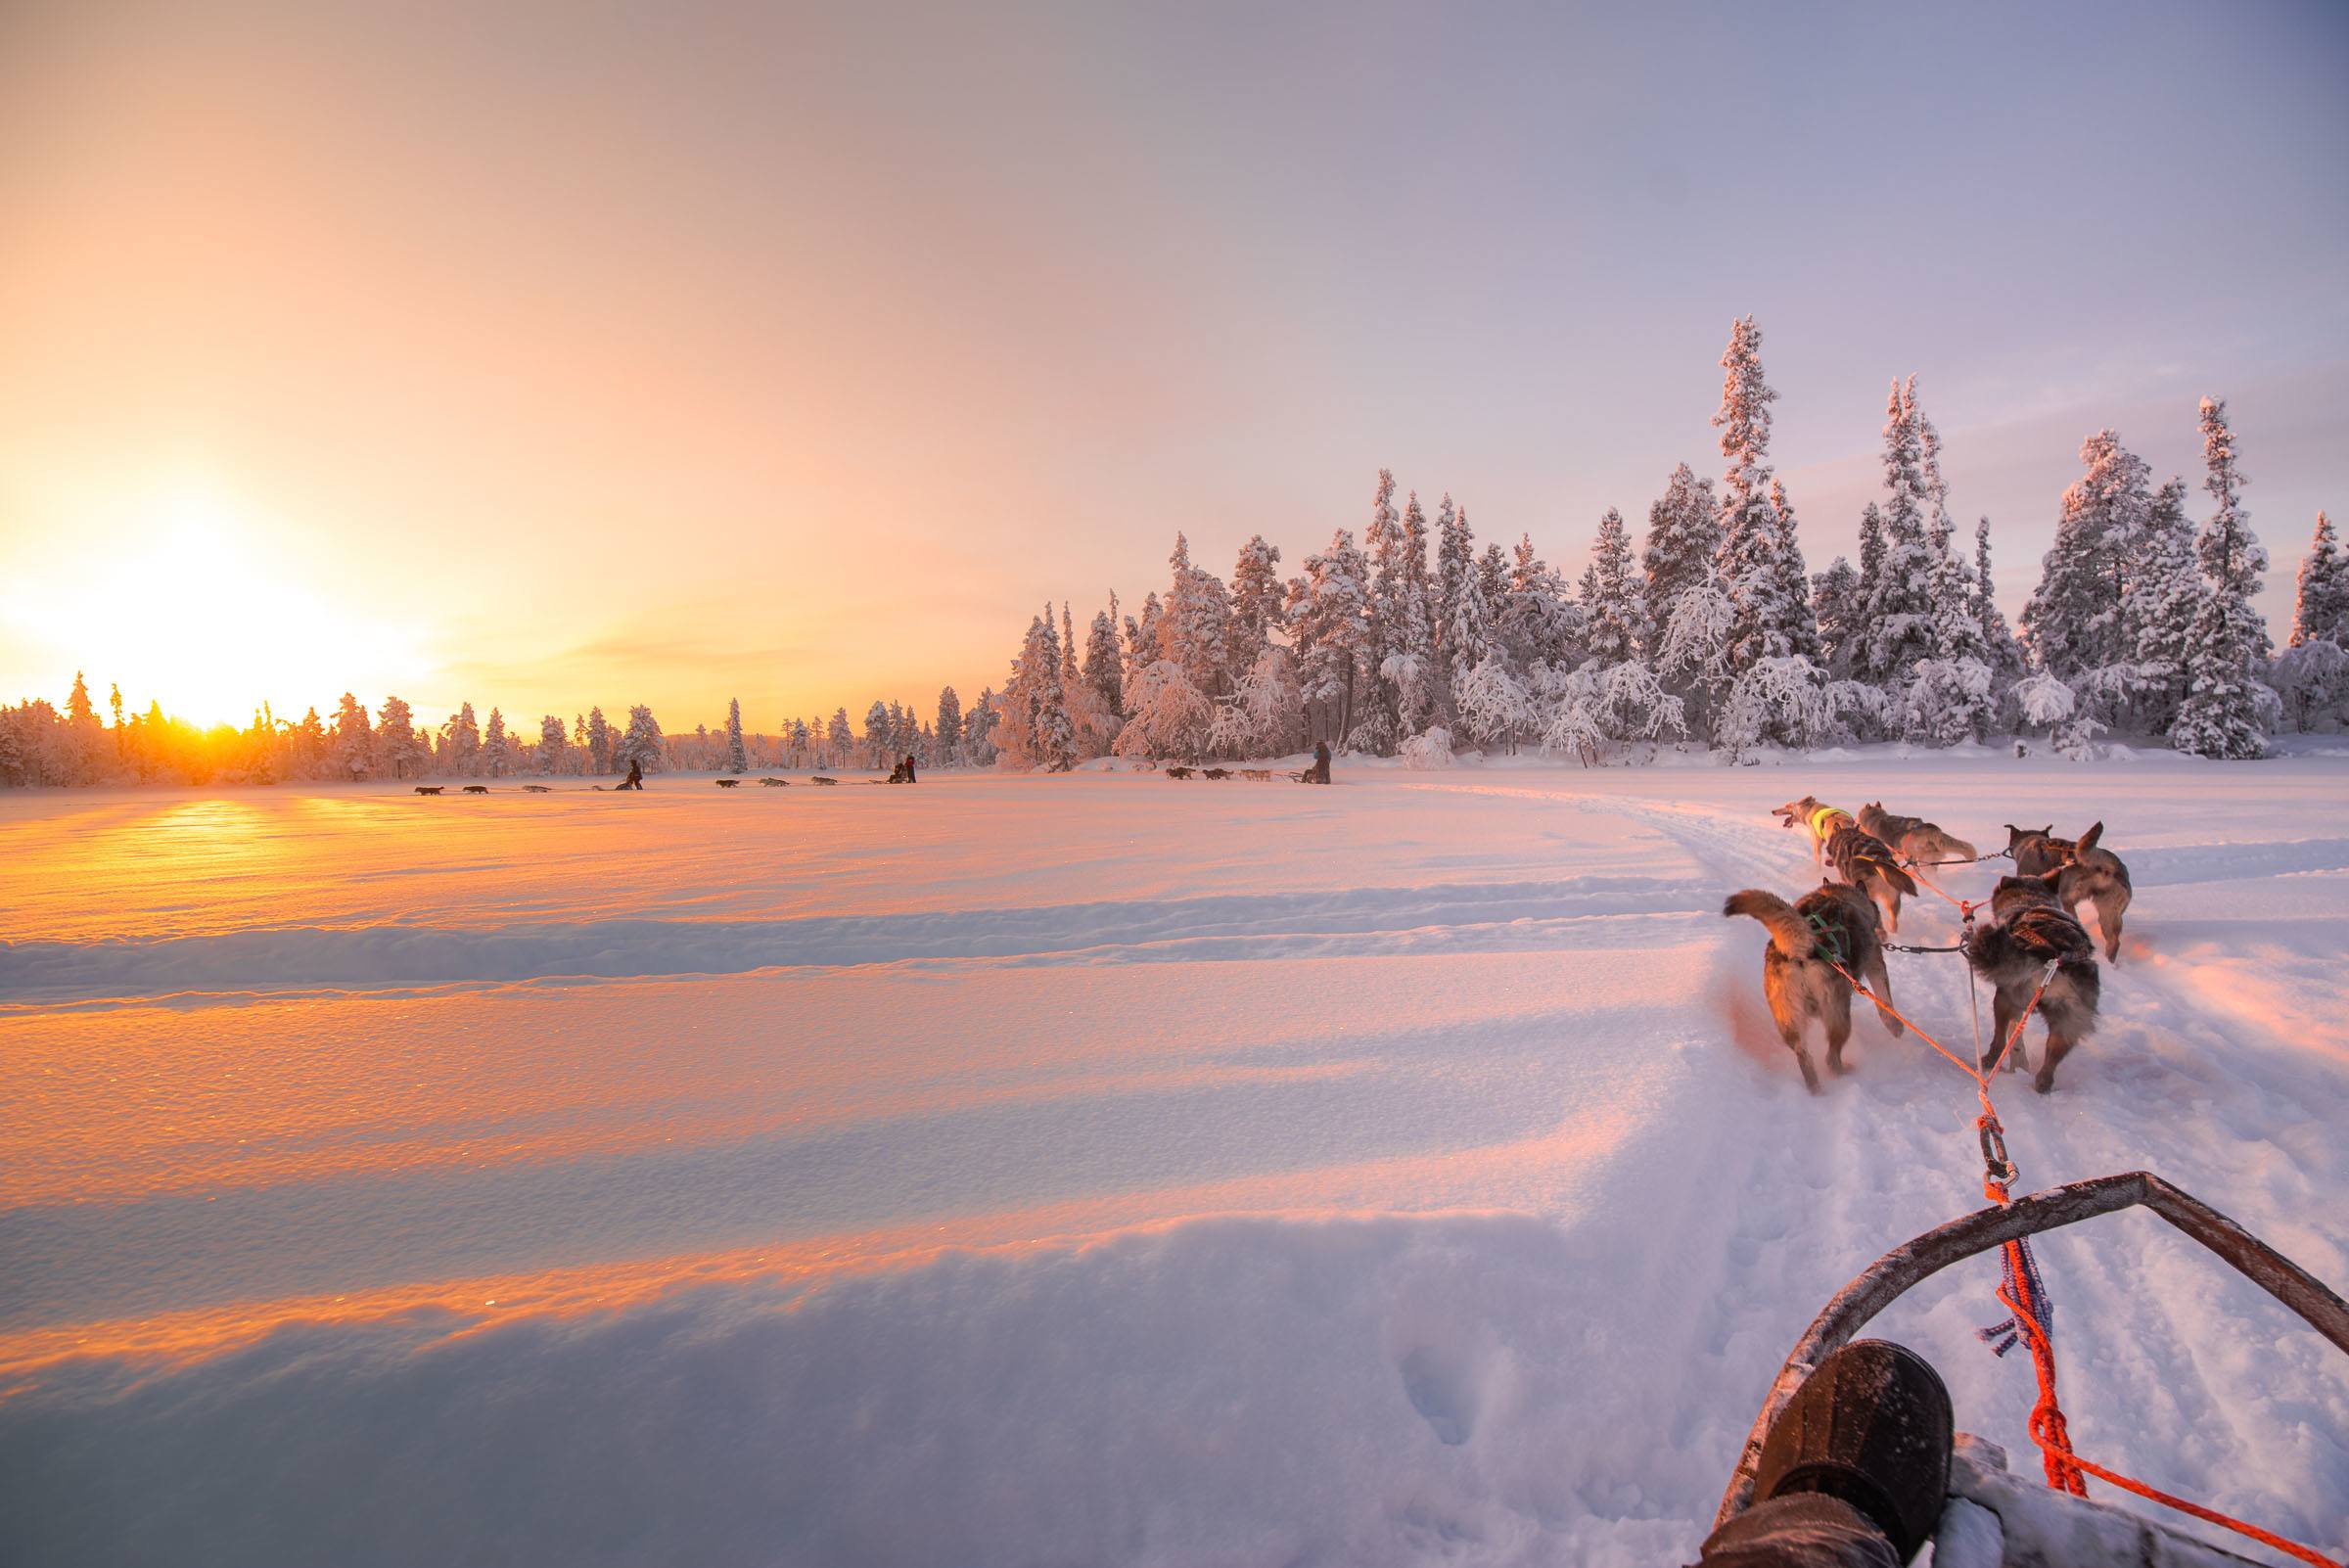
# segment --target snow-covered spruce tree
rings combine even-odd
[[[1306,703],[1325,715],[1324,728],[1342,738],[1350,734],[1355,723],[1358,672],[1368,646],[1368,565],[1349,529],[1335,531],[1328,549],[1306,558],[1303,576],[1290,583],[1286,608],[1286,623],[1299,664],[1299,678]]]
[[[732,698],[729,703],[726,730],[727,736],[727,749],[726,765],[728,772],[739,775],[748,771],[749,762],[743,729],[739,698]]]
[[[1721,541],[1720,515],[1709,479],[1698,479],[1686,463],[1681,463],[1670,474],[1664,495],[1650,505],[1642,564],[1645,579],[1640,597],[1644,616],[1641,646],[1651,663],[1658,652],[1680,594],[1691,589],[1712,587]]]
[[[947,766],[956,765],[959,760],[962,735],[962,712],[960,700],[954,688],[949,685],[943,688],[938,699],[935,734],[940,765]],[[1096,628],[1102,623],[1097,620]]]
[[[2251,531],[2239,492],[2247,478],[2237,467],[2225,402],[2204,397],[2199,408],[2208,475],[2205,487],[2218,506],[2196,544],[2208,591],[2193,623],[2189,686],[2169,735],[2180,751],[2210,758],[2243,760],[2265,755],[2266,712],[2276,701],[2252,673],[2267,659],[2271,645],[2265,623],[2251,604],[2267,566],[2267,555]]]
[[[1092,691],[1102,709],[1111,714],[1122,715],[1125,708],[1123,688],[1124,669],[1118,631],[1117,603],[1113,593],[1109,608],[1096,614],[1088,629],[1081,677]]]
[[[1186,537],[1178,532],[1175,549],[1171,558],[1173,586],[1164,608],[1159,638],[1161,656],[1180,664],[1190,684],[1211,701],[1222,694],[1230,677],[1230,601],[1221,579],[1190,563]]]
[[[2194,558],[2194,529],[2186,512],[2187,485],[2175,477],[2155,493],[2134,555],[2122,615],[2130,652],[2127,717],[2149,734],[2167,734],[2190,686],[2195,623],[2208,592]]]
[[[562,770],[568,746],[566,725],[557,714],[542,715],[540,738],[536,753],[537,771],[542,776],[553,776]]]
[[[1797,656],[1814,639],[1804,631],[1809,621],[1808,582],[1798,569],[1790,569],[1788,534],[1773,501],[1773,474],[1767,460],[1771,430],[1770,404],[1778,394],[1767,385],[1759,352],[1763,336],[1749,315],[1734,321],[1730,340],[1721,361],[1725,374],[1722,402],[1713,419],[1727,465],[1722,484],[1717,577],[1733,608],[1727,663],[1732,677],[1762,659]]]
[[[1493,608],[1487,596],[1486,574],[1480,570],[1470,547],[1465,510],[1457,518],[1459,561],[1456,578],[1450,589],[1450,612],[1443,635],[1449,724],[1456,738],[1482,739],[1480,732],[1467,720],[1458,701],[1467,676],[1497,651]]]
[[[1993,576],[1989,519],[1985,516],[1978,519],[1975,534],[1975,557],[1972,583],[1974,617],[1981,630],[1990,665],[1999,687],[2009,689],[2026,671],[2027,664],[2021,648],[1996,601]]]
[[[1847,559],[1837,555],[1826,570],[1812,577],[1812,602],[1822,667],[1833,680],[1850,678],[1854,644],[1863,623],[1859,576]]]
[[[1538,554],[1528,534],[1522,534],[1509,559],[1505,591],[1497,610],[1495,630],[1515,669],[1530,676],[1542,665],[1562,670],[1574,668],[1586,657],[1587,634],[1581,608],[1572,601],[1563,580]]]
[[[1153,590],[1147,592],[1138,619],[1128,617],[1125,623],[1126,646],[1123,667],[1123,678],[1129,683],[1149,664],[1161,657],[1161,635],[1164,613],[1158,594]]]
[[[2087,438],[2079,454],[2087,472],[2064,491],[2054,543],[2043,560],[2043,578],[2021,616],[2022,637],[2035,662],[2066,682],[2077,697],[2107,690],[2125,691],[2133,680],[2133,653],[2123,608],[2151,511],[2151,492],[2147,465],[2120,444],[2116,433],[2108,428]]]
[[[997,761],[998,751],[995,741],[1000,713],[1000,699],[991,687],[983,687],[982,695],[964,715],[962,743],[964,764],[976,768],[992,767]]]
[[[494,705],[482,741],[483,773],[491,777],[502,776],[507,764],[507,733],[501,711]]]
[[[1583,579],[1582,606],[1587,620],[1589,655],[1606,667],[1637,659],[1645,622],[1639,596],[1641,584],[1630,538],[1619,511],[1609,507],[1600,520],[1590,562]]]
[[[2333,526],[2326,512],[2319,511],[2309,553],[2304,559],[2297,573],[2294,617],[2288,646],[2296,648],[2313,639],[2322,639],[2349,649],[2349,562],[2344,561]]]
[[[887,705],[876,699],[868,709],[863,720],[864,767],[878,769],[889,764],[894,753],[894,725]]]
[[[611,773],[615,743],[614,733],[599,706],[592,706],[589,712],[586,722],[588,763],[591,771],[598,776]]]
[[[332,733],[331,744],[337,776],[355,780],[367,776],[377,766],[377,753],[367,712],[351,693],[345,692],[342,697]]]
[[[1710,745],[1718,738],[1713,722],[1734,677],[1729,667],[1730,635],[1736,620],[1736,607],[1727,592],[1714,580],[1678,593],[1652,665],[1669,693],[1681,698],[1692,730],[1699,719],[1708,726],[1702,732]]]
[[[662,729],[648,705],[633,705],[626,729],[620,739],[616,757],[617,770],[625,772],[632,761],[648,773],[660,770],[664,754],[664,738]]]
[[[1386,610],[1393,644],[1380,669],[1394,698],[1398,739],[1422,732],[1435,720],[1439,688],[1435,635],[1430,607],[1435,592],[1429,577],[1428,525],[1414,490],[1409,494],[1403,522],[1404,551],[1397,586],[1399,596]]]
[[[1452,681],[1457,665],[1450,641],[1464,586],[1475,575],[1473,543],[1464,511],[1457,508],[1448,491],[1442,498],[1436,521],[1435,564],[1433,573],[1432,638],[1438,669],[1438,712],[1449,727],[1454,715],[1451,698]]]
[[[439,761],[444,771],[461,776],[468,776],[477,772],[480,764],[481,739],[478,722],[471,702],[463,702],[457,714],[451,715],[442,728],[443,755]]]
[[[845,768],[851,765],[854,744],[854,734],[845,706],[837,708],[826,724],[824,732],[825,755],[820,761],[821,766]]]
[[[2331,638],[2310,637],[2286,648],[2274,664],[2274,680],[2285,715],[2298,732],[2338,730],[2349,723],[2349,653]]]
[[[1281,622],[1286,588],[1277,569],[1282,557],[1280,549],[1256,533],[1241,547],[1236,558],[1230,587],[1232,649],[1235,670],[1250,669],[1268,642],[1270,632]]]
[[[1864,654],[1853,662],[1859,677],[1905,693],[1918,662],[1936,656],[1934,604],[1932,598],[1933,554],[1929,541],[1927,512],[1930,500],[1911,376],[1909,386],[1893,381],[1885,414],[1883,464],[1887,495],[1882,508],[1883,553],[1864,615],[1866,632]]]
[[[1800,544],[1796,516],[1779,479],[1773,477],[1769,495],[1776,520],[1774,591],[1786,604],[1777,631],[1791,653],[1819,663],[1819,648],[1816,620],[1810,602],[1808,565]]]

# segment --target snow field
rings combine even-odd
[[[1798,794],[1919,812],[1995,849],[2004,820],[2075,831],[2101,816],[2139,890],[2101,1027],[2046,1100],[2005,1080],[1999,1098],[2027,1186],[2143,1165],[2218,1205],[2336,1285],[2349,1279],[2349,1032],[2339,1020],[2349,772],[2339,761],[2095,767],[1880,755],[1773,769],[1346,771],[1331,791],[1125,776],[930,778],[915,790],[727,792],[660,780],[642,800],[497,795],[450,810],[383,793],[0,802],[0,1081],[18,1111],[0,1144],[0,1557],[37,1562],[1662,1563],[1692,1553],[1771,1372],[1817,1307],[1878,1252],[1978,1202],[1965,1081],[1920,1045],[1858,1025],[1851,1076],[1809,1097],[1761,1010],[1758,926],[1718,915],[1727,891],[1810,885],[1808,848],[1766,812]],[[2044,1246],[2072,1426],[2082,1453],[2335,1550],[2349,1540],[2349,1366],[2280,1309],[2148,1216],[2066,1230]],[[1980,1348],[1997,1265],[1982,1259],[1919,1289],[1880,1324],[1941,1366],[1965,1426],[2027,1454],[2028,1367]],[[1895,999],[1954,1046],[1968,1038],[1958,960],[1894,954]],[[1946,941],[1955,924],[1930,897],[1903,911],[1903,941]]]

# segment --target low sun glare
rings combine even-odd
[[[357,613],[343,595],[331,601],[272,562],[264,541],[234,501],[207,484],[183,483],[161,488],[138,503],[122,523],[108,568],[22,582],[10,617],[87,672],[94,701],[103,705],[111,681],[134,710],[159,700],[166,713],[202,725],[250,723],[259,703],[277,694],[305,706],[315,698],[303,681],[288,687],[289,671],[315,669],[393,679],[423,667],[415,639]],[[364,687],[361,701],[380,700],[381,693]],[[299,707],[277,717],[298,718]]]

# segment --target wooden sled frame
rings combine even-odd
[[[2152,1174],[2139,1171],[2069,1183],[1961,1217],[1886,1253],[1845,1286],[1810,1324],[1773,1380],[1714,1520],[1716,1530],[1750,1506],[1763,1445],[1772,1425],[1815,1367],[1902,1294],[1941,1269],[2019,1238],[2129,1208],[2145,1207],[2212,1252],[2288,1308],[2344,1354],[2349,1356],[2349,1304],[2306,1270],[2214,1209]]]

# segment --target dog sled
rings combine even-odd
[[[1814,1369],[1901,1295],[1956,1263],[2058,1227],[2134,1208],[2145,1208],[2216,1255],[2349,1356],[2349,1304],[2303,1268],[2211,1207],[2152,1174],[2140,1171],[2078,1181],[1970,1213],[1912,1239],[1876,1260],[1832,1299],[1808,1327],[1771,1385],[1714,1520],[1717,1529],[1752,1506],[1766,1437]],[[2296,1560],[2322,1565],[2331,1558],[2116,1474],[2072,1453],[2054,1403],[2050,1352],[2031,1435],[2046,1453],[2047,1485],[2010,1472],[2003,1448],[1970,1434],[1958,1434],[1934,1561],[1950,1568],[2239,1568],[2253,1561],[2157,1519],[2086,1496],[2087,1480],[2119,1487],[2240,1533]],[[2040,1326],[2019,1312],[2032,1337]]]

